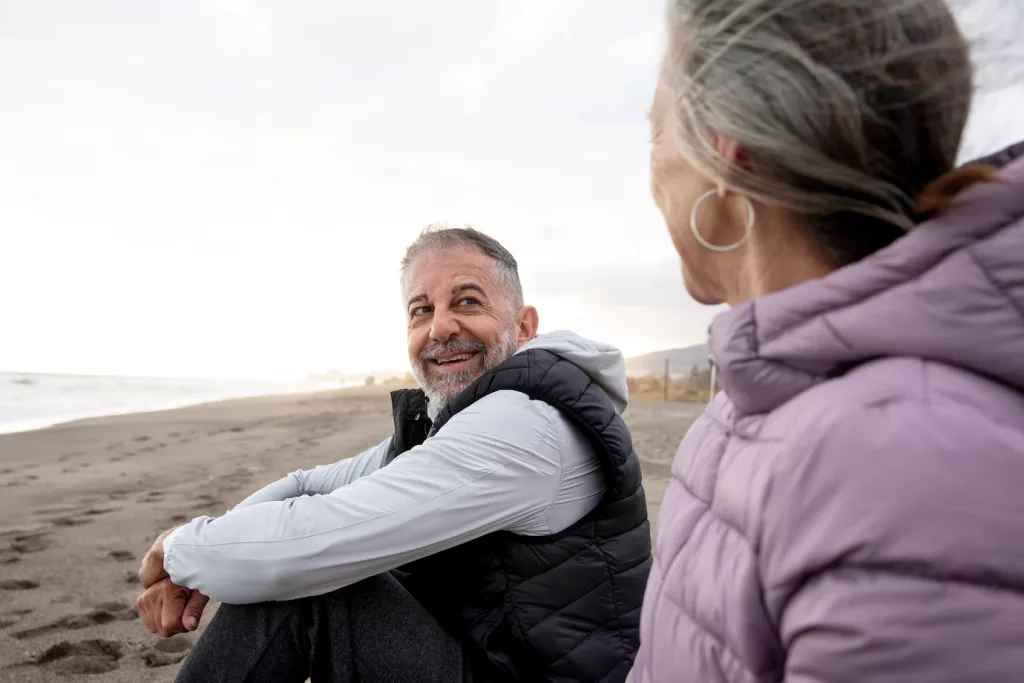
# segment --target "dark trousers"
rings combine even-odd
[[[313,683],[461,683],[482,680],[471,675],[471,657],[391,575],[383,574],[328,594],[286,602],[275,602],[247,605],[222,605],[188,656],[176,678],[176,683],[302,683],[309,677]]]

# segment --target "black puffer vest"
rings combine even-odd
[[[624,681],[638,648],[640,609],[651,562],[650,534],[639,460],[632,448],[630,433],[605,392],[582,369],[550,352],[538,349],[520,353],[480,378],[446,407],[431,425],[421,390],[406,390],[392,393],[395,423],[390,461],[440,430],[452,416],[488,394],[513,389],[555,407],[589,435],[605,472],[607,493],[597,508],[570,528],[552,537],[528,537],[507,532],[494,533],[395,570],[395,575],[447,630],[477,652],[496,680],[541,683],[545,681],[611,683]]]

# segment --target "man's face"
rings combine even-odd
[[[457,249],[449,251],[423,254],[410,263],[405,273],[404,290],[408,328],[408,349],[413,372],[432,403],[445,404],[459,394],[488,369],[495,367],[515,353],[519,346],[533,336],[536,324],[523,319],[532,308],[514,312],[500,285],[495,279],[493,259],[472,249]]]

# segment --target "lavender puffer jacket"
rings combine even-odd
[[[907,683],[1024,682],[1024,144],[989,160],[1002,163],[1004,182],[977,186],[962,194],[962,205],[923,225],[886,250],[824,278],[750,302],[715,318],[711,343],[723,391],[690,430],[676,456],[656,532],[656,556],[643,607],[640,651],[629,679],[632,683]]]

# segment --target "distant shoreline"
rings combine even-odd
[[[307,392],[274,393],[257,395],[212,397],[193,401],[180,401],[138,409],[114,409],[107,411],[100,410],[71,415],[63,415],[0,423],[0,436],[12,434],[22,434],[94,419],[119,417],[162,412],[221,403],[229,401],[256,398],[269,398],[289,396],[297,396],[343,390],[345,387],[334,388],[312,389]]]
[[[92,418],[157,412],[239,398],[298,395],[342,389],[356,384],[333,381],[238,381],[119,377],[76,375],[51,375],[20,373],[0,373],[0,434],[23,433]]]

